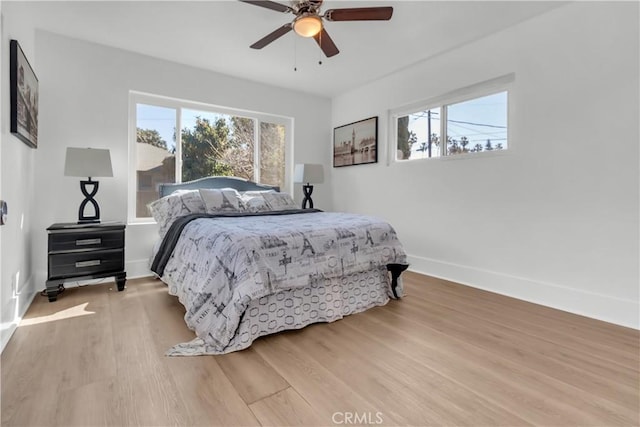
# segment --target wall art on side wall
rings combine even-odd
[[[38,80],[17,41],[12,39],[10,42],[10,100],[11,104],[10,131],[30,147],[37,148],[38,142]]]
[[[378,118],[377,116],[334,128],[334,137],[333,166],[337,167],[373,163],[377,162],[378,145],[377,124]]]

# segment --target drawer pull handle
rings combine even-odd
[[[97,244],[101,244],[101,238],[96,238],[92,239],[88,239],[76,240],[76,246],[92,245]]]
[[[78,268],[88,267],[97,266],[101,264],[101,261],[99,260],[89,260],[87,261],[83,261],[77,262],[75,263],[75,267]]]

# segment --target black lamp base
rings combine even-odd
[[[302,204],[302,209],[307,209],[307,204],[309,208],[314,208],[313,201],[311,198],[311,196],[313,189],[313,185],[311,185],[307,183],[307,184],[302,186],[304,197]]]
[[[99,181],[92,181],[90,177],[88,181],[80,181],[80,185],[81,191],[85,197],[85,198],[80,205],[78,213],[78,224],[95,223],[100,223],[100,210],[98,204],[94,198],[97,193],[99,186]],[[91,204],[94,209],[94,215],[86,215],[85,212],[87,204]],[[90,193],[87,188],[90,184],[93,187]]]
[[[79,224],[86,224],[97,223],[101,223],[101,220],[99,219],[80,219],[76,222]]]

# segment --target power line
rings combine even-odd
[[[483,123],[479,123],[449,119],[447,119],[447,122],[465,124],[476,126],[480,126],[496,128],[507,129],[507,126],[502,126]],[[427,116],[426,112],[421,112],[419,113],[415,113],[411,114],[412,118],[414,121],[422,118],[426,118]],[[436,111],[431,111],[432,116],[440,114]],[[435,120],[440,120],[440,118],[435,118]]]
[[[482,126],[496,128],[500,128],[504,129],[508,128],[506,126],[502,126],[486,124],[477,123],[462,121],[460,121],[448,119],[447,121],[449,122],[467,124],[477,126]]]
[[[467,127],[463,126],[459,124],[453,124],[450,126],[454,127],[457,127],[466,131],[474,132],[468,135],[488,135],[499,134],[503,134],[507,131],[506,130],[502,130],[483,132]],[[452,132],[447,132],[450,133],[454,133]]]

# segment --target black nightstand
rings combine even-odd
[[[114,276],[119,291],[125,290],[126,274],[124,270],[124,255],[125,225],[121,223],[102,223],[88,224],[66,223],[55,223],[48,228],[48,279],[46,283],[46,291],[50,302],[56,301],[59,287],[63,282],[109,277]]]

